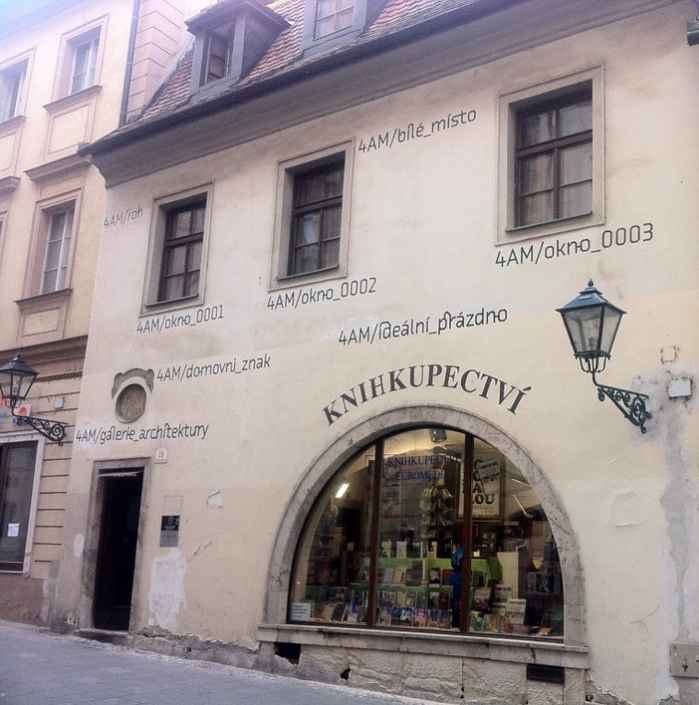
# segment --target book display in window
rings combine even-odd
[[[556,638],[563,635],[563,583],[560,561],[551,529],[539,499],[528,481],[507,458],[485,442],[455,431],[421,428],[400,433],[375,443],[340,470],[310,514],[297,554],[290,611],[292,621],[407,629],[441,630]],[[481,493],[483,510],[477,511],[476,493]]]

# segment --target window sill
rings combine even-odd
[[[16,304],[21,307],[34,304],[49,304],[55,301],[60,301],[69,298],[72,293],[72,288],[65,288],[52,292],[33,295],[16,300],[15,301]]]
[[[517,241],[527,240],[544,236],[555,235],[590,227],[602,226],[605,222],[604,217],[594,213],[587,214],[529,225],[513,227],[504,229],[496,243],[497,246],[509,245]]]
[[[94,85],[72,94],[60,97],[53,101],[43,106],[48,112],[52,112],[73,104],[82,102],[98,94],[102,90],[102,86],[98,84]]]
[[[535,663],[581,669],[589,668],[588,647],[568,645],[558,641],[543,641],[528,639],[516,639],[506,636],[486,636],[466,634],[410,631],[325,625],[283,624],[259,624],[257,637],[262,642],[282,642],[408,653],[434,654],[520,663]]]
[[[0,133],[10,132],[15,130],[26,121],[26,115],[17,115],[12,118],[10,118],[4,121],[0,122]]]
[[[144,303],[140,316],[143,317],[173,310],[201,305],[204,303],[203,296],[200,292],[198,295],[189,296],[163,301]]]
[[[289,275],[279,276],[275,278],[270,287],[270,291],[319,282],[334,279],[343,278],[347,276],[342,265],[338,264],[331,267],[303,273]]]

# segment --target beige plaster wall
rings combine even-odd
[[[672,376],[696,376],[697,330],[697,194],[699,183],[696,86],[699,55],[685,44],[686,3],[677,4],[500,58],[115,187],[108,192],[108,213],[143,208],[144,216],[107,232],[102,239],[96,291],[67,507],[70,523],[59,594],[58,618],[89,627],[90,590],[83,555],[71,537],[85,534],[96,462],[152,456],[167,449],[167,463],[149,466],[150,488],[145,499],[133,627],[218,640],[254,650],[268,590],[268,567],[284,512],[305,472],[348,430],[382,413],[416,404],[461,408],[514,438],[556,489],[577,542],[583,575],[566,574],[566,581],[582,581],[592,680],[600,687],[639,705],[651,705],[680,693],[677,681],[669,676],[669,644],[676,640],[697,640],[698,575],[696,470],[697,432],[692,400],[668,400],[667,385]],[[499,95],[598,66],[604,70],[605,225],[496,247]],[[277,293],[268,291],[279,162],[350,140],[355,144],[352,197],[343,215],[350,218],[348,280],[375,279],[374,294],[276,307]],[[196,325],[174,323],[170,313],[140,318],[153,200],[213,181],[205,306],[173,313]],[[578,370],[556,309],[572,299],[590,278],[615,303],[626,310],[605,382],[650,393],[648,433],[642,436],[608,401],[600,405],[589,379]],[[527,392],[514,414],[495,392],[480,394],[434,386],[380,395],[329,424],[323,409],[346,390],[390,370],[429,363],[472,368]],[[338,343],[341,334],[380,323],[429,319],[433,331],[444,314],[482,310],[508,311],[503,323],[348,345]],[[111,391],[115,376],[133,368],[152,369],[156,376],[145,414],[132,424],[137,440],[106,440],[110,428],[127,429],[116,419]],[[477,110],[476,121],[429,137],[367,152],[358,149],[372,137],[463,110]],[[172,380],[174,369],[229,362],[268,355],[268,369]],[[652,222],[652,240],[602,248],[602,231]],[[206,437],[138,441],[139,433],[168,424],[204,425]],[[182,516],[178,548],[158,548],[160,515],[177,512]],[[541,245],[540,261],[499,266],[523,245]],[[587,240],[591,251],[557,255],[556,244]],[[197,324],[197,309],[219,306],[224,318]],[[341,280],[310,286],[341,292]]]

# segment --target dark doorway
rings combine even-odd
[[[99,478],[103,499],[100,538],[97,561],[93,613],[95,628],[114,630],[128,630],[129,626],[143,479],[143,471],[139,468],[102,473]]]

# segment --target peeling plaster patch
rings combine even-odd
[[[156,557],[151,568],[151,578],[148,599],[149,623],[152,618],[155,624],[164,629],[174,632],[176,629],[178,613],[185,603],[184,575],[186,566],[184,558],[178,549],[173,548],[165,555]]]
[[[191,554],[190,558],[194,558],[200,550],[201,549],[202,550],[206,548],[212,544],[213,542],[210,540],[203,544],[204,545],[198,544]]]
[[[223,499],[220,491],[216,491],[207,497],[206,503],[208,508],[219,508],[223,506]]]
[[[611,509],[611,518],[615,526],[620,527],[638,525],[643,523],[644,512],[642,510],[641,501],[636,492],[632,491],[626,492],[616,492],[613,498]]]
[[[674,377],[696,377],[696,370],[690,365],[670,363],[667,367],[650,371],[642,376],[641,381],[645,391],[650,391],[652,416],[646,440],[659,444],[664,449],[667,484],[661,500],[666,523],[666,537],[664,541],[668,557],[660,570],[666,575],[667,602],[665,606],[665,619],[671,640],[686,641],[699,641],[699,626],[695,595],[699,594],[699,571],[696,557],[699,553],[695,501],[697,490],[694,474],[695,460],[690,449],[689,424],[695,400],[674,400],[669,398],[667,392],[669,381]],[[677,696],[678,682],[669,676],[669,649],[661,652],[660,676],[657,687],[659,699]]]
[[[85,541],[85,536],[81,533],[77,533],[74,539],[74,547],[73,545],[74,556],[77,558],[81,557],[83,553]]]

